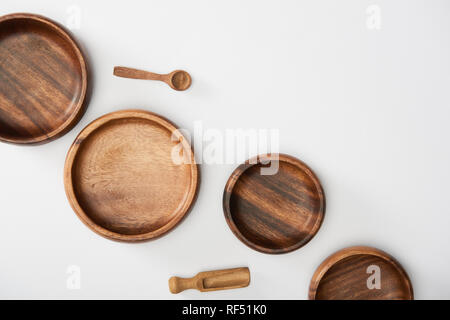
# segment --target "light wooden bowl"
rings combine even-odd
[[[92,122],[78,136],[68,152],[65,165],[64,180],[67,197],[76,214],[87,226],[97,233],[109,239],[124,241],[139,241],[152,239],[161,236],[176,226],[186,214],[194,202],[199,182],[198,170],[190,144],[172,123],[158,115],[140,110],[126,110],[108,114]],[[173,156],[182,154],[185,159],[190,159],[189,163],[175,163]],[[184,158],[174,158],[178,161]]]

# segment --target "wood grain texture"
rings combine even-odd
[[[86,59],[78,45],[68,32],[54,22],[44,17],[31,14],[18,13],[0,17],[0,141],[19,144],[39,144],[48,142],[61,136],[71,129],[79,120],[85,111],[88,88],[88,71]]]
[[[247,287],[250,283],[250,273],[249,268],[245,267],[238,268],[201,272],[191,278],[170,277],[169,282],[169,288],[172,293],[176,294],[188,289],[196,289],[201,292],[205,292],[240,288]]]
[[[284,154],[273,154],[268,156],[261,156],[249,160],[234,171],[226,184],[223,197],[223,207],[226,220],[233,233],[245,244],[254,249],[264,253],[278,254],[293,251],[303,246],[311,240],[320,228],[325,212],[325,197],[320,182],[311,169],[298,159]],[[270,166],[273,161],[277,161],[279,169],[275,175],[260,175],[260,168]]]
[[[358,247],[352,247],[341,250],[327,258],[318,268],[314,274],[310,284],[309,295],[309,299],[326,300],[410,300],[414,299],[412,286],[409,277],[401,265],[390,255],[380,250],[373,248],[360,246]],[[367,272],[367,268],[372,265],[380,267],[380,289],[369,289],[367,285],[367,280],[371,274]]]
[[[141,241],[155,238],[167,232],[180,222],[194,202],[199,182],[199,176],[192,149],[189,143],[172,123],[158,115],[140,110],[124,110],[106,115],[89,124],[79,135],[69,150],[66,160],[64,178],[66,193],[72,207],[82,221],[95,232],[109,239],[127,241]],[[192,163],[175,164],[171,157],[174,149],[191,158]]]
[[[179,91],[183,91],[188,89],[190,87],[192,80],[189,74],[185,71],[181,70],[177,70],[173,71],[168,74],[160,74],[141,70],[125,67],[115,66],[113,73],[116,76],[125,78],[147,80],[155,80],[164,82],[169,85],[173,89]]]

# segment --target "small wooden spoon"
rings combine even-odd
[[[166,83],[172,88],[179,91],[183,91],[189,88],[192,81],[190,75],[186,71],[180,70],[176,70],[168,74],[160,74],[131,68],[116,66],[114,69],[114,75],[120,77],[135,79],[151,80],[155,80],[162,81]]]
[[[250,272],[247,267],[238,268],[221,270],[202,272],[191,278],[187,278],[171,277],[169,280],[169,288],[172,293],[176,294],[188,289],[196,289],[202,292],[239,288],[246,287],[250,284]]]

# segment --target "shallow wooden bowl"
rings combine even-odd
[[[326,259],[318,268],[314,274],[310,284],[309,295],[309,299],[326,300],[413,300],[413,290],[409,277],[403,268],[392,256],[378,249],[367,247],[350,247],[337,252]],[[378,276],[378,281],[374,278]]]
[[[273,154],[266,156],[261,156],[248,160],[234,171],[226,184],[223,197],[223,207],[226,220],[233,233],[245,244],[251,248],[264,253],[276,254],[290,252],[303,246],[311,240],[320,228],[325,212],[325,198],[320,182],[311,169],[298,159],[284,154]],[[278,163],[278,171],[272,175],[263,175],[261,170],[275,167]]]
[[[79,47],[71,36],[60,26],[54,22],[44,17],[36,15],[19,13],[0,17],[0,141],[21,144],[36,144],[48,142],[64,134],[76,124],[83,114],[88,84],[88,73],[85,59]]]
[[[92,122],[78,136],[69,151],[66,159],[64,176],[66,193],[72,207],[80,219],[92,230],[109,239],[125,241],[139,241],[152,239],[162,235],[176,226],[186,214],[194,201],[198,185],[198,170],[190,144],[172,123],[158,115],[140,110],[126,110],[108,114]],[[183,163],[183,159],[190,160]]]

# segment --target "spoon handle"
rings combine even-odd
[[[125,67],[116,66],[113,73],[114,75],[119,77],[135,79],[152,80],[166,81],[166,76],[168,75],[159,74],[151,72],[141,70]]]

